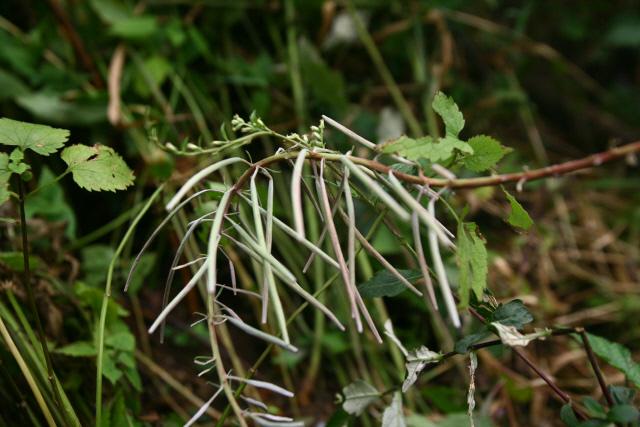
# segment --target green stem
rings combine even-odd
[[[53,180],[49,181],[41,186],[38,187],[29,193],[25,196],[25,199],[30,197],[44,188],[45,188],[58,182],[59,181],[71,172],[71,169],[67,169],[61,174],[54,178]]]
[[[30,308],[34,316],[36,325],[36,329],[43,353],[47,369],[47,373],[48,379],[51,385],[56,405],[60,408],[64,415],[65,424],[68,422],[68,415],[63,405],[59,390],[55,378],[51,356],[49,352],[44,331],[36,303],[33,288],[31,282],[31,277],[29,261],[29,248],[27,226],[25,208],[25,198],[24,185],[21,177],[17,176],[17,181],[21,227],[23,260],[23,278],[24,286],[26,290]]]
[[[101,307],[99,322],[97,342],[97,366],[96,389],[96,417],[95,422],[97,427],[101,427],[102,409],[102,388],[105,332],[106,321],[108,305],[111,294],[111,284],[116,263],[127,242],[132,235],[138,223],[164,189],[164,183],[151,195],[143,207],[133,220],[129,228],[115,251],[108,268],[104,294]]]
[[[136,204],[135,206],[129,209],[108,223],[82,237],[81,237],[74,241],[69,245],[68,250],[72,251],[81,248],[113,231],[132,217],[136,211],[140,208],[141,204]]]
[[[422,136],[423,132],[419,123],[412,111],[410,106],[402,94],[373,39],[367,30],[362,20],[355,10],[352,1],[348,1],[347,4],[349,13],[355,25],[360,40],[364,45],[377,70],[388,89],[391,96],[414,136]]]
[[[300,69],[300,61],[297,40],[297,36],[295,22],[295,6],[293,0],[286,0],[284,5],[285,7],[285,17],[287,25],[287,35],[288,65],[290,75],[296,113],[300,130],[306,123],[306,114],[303,87]]]

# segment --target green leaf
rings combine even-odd
[[[65,99],[62,95],[54,93],[43,93],[39,92],[24,95],[16,98],[16,102],[22,107],[39,119],[45,120],[49,122],[61,125],[90,125],[107,121],[107,98],[102,96],[90,97],[83,97],[72,100]]]
[[[15,271],[20,272],[24,270],[24,260],[22,252],[14,251],[16,252],[0,252],[0,264],[9,269]],[[29,254],[29,264],[31,269],[34,270],[41,268],[44,264],[43,260],[39,256]]]
[[[90,0],[90,4],[101,20],[107,23],[112,23],[129,18],[133,15],[133,10],[127,6],[125,2],[110,0]]]
[[[121,377],[122,377],[123,373],[121,369],[116,365],[116,361],[112,351],[107,351],[104,353],[103,364],[103,376],[107,378],[114,386]]]
[[[110,191],[123,190],[133,184],[134,175],[120,156],[111,148],[97,144],[91,147],[84,145],[75,145],[68,147],[62,152],[61,156],[72,173],[74,181],[81,187],[90,191]]]
[[[29,92],[29,88],[17,77],[10,73],[5,70],[0,69],[0,85],[3,89],[0,95],[0,100],[2,101],[26,94]]]
[[[465,123],[463,116],[454,100],[440,91],[434,98],[432,105],[435,112],[441,117],[444,122],[447,136],[451,136],[457,138]]]
[[[402,405],[402,397],[400,392],[396,392],[393,397],[391,404],[384,410],[383,414],[382,423],[382,427],[406,427],[406,423],[404,417]]]
[[[56,348],[55,352],[61,354],[74,357],[89,357],[96,356],[97,352],[96,348],[92,342],[79,341],[57,349]]]
[[[134,16],[113,22],[110,31],[112,35],[126,39],[143,39],[152,36],[158,29],[156,18],[152,16]]]
[[[454,351],[460,354],[464,354],[468,352],[471,346],[480,342],[493,334],[486,325],[478,332],[464,337],[456,342],[454,346]]]
[[[62,147],[68,139],[69,135],[69,131],[65,129],[59,129],[48,126],[18,121],[6,118],[0,118],[0,144],[16,146],[23,150],[30,149],[41,155],[47,156]]]
[[[618,404],[630,404],[632,403],[636,393],[633,389],[627,387],[621,386],[609,385],[608,388],[614,402]]]
[[[369,280],[358,286],[358,290],[363,298],[392,297],[397,295],[408,288],[394,275],[387,270],[380,270]],[[422,278],[422,274],[417,270],[397,270],[400,274],[413,284],[417,281]]]
[[[583,398],[582,402],[585,408],[588,412],[590,416],[600,418],[606,418],[606,412],[604,408],[597,400],[590,396],[586,396],[588,397]]]
[[[110,335],[105,338],[105,345],[113,348],[119,350],[131,352],[135,350],[135,337],[128,331],[122,331]]]
[[[503,188],[506,197],[510,204],[511,210],[509,216],[507,220],[510,225],[526,230],[527,230],[533,225],[533,221],[529,215],[519,202],[508,192]]]
[[[58,182],[54,182],[55,178],[54,174],[46,166],[41,171],[38,184],[39,191],[27,198],[25,208],[27,218],[38,217],[54,222],[65,222],[65,235],[70,238],[75,238],[76,220],[74,211],[65,199],[63,188]]]
[[[489,318],[489,323],[498,322],[507,326],[514,326],[519,329],[523,328],[524,325],[529,323],[534,320],[532,315],[525,306],[522,300],[516,299],[505,304],[501,304],[491,315]]]
[[[623,346],[596,335],[588,334],[589,341],[594,352],[612,366],[624,373],[629,381],[633,382],[638,387],[640,387],[640,365],[633,361],[630,350]]]
[[[621,405],[616,405],[611,408],[608,414],[608,420],[618,423],[629,423],[634,421],[638,421],[640,416],[640,412],[633,405],[627,404],[623,404]]]
[[[379,399],[380,393],[372,386],[368,383],[362,380],[357,380],[342,389],[345,399],[342,405],[343,409],[348,413],[354,415],[359,415],[372,403]]]
[[[127,368],[124,373],[127,378],[132,385],[138,392],[142,392],[142,381],[139,373],[137,369],[135,368]],[[280,354],[285,353],[289,353],[287,352],[283,352]]]
[[[477,298],[481,300],[483,292],[486,287],[486,281],[488,269],[487,258],[487,253],[484,240],[480,234],[475,223],[469,222],[460,222],[458,228],[458,241],[457,258],[460,271],[459,283],[460,291],[460,303],[461,307],[467,307],[469,302],[470,293],[472,290]]]
[[[562,406],[560,414],[560,418],[567,426],[572,427],[579,427],[580,423],[571,406],[572,405],[568,403]]]
[[[12,172],[9,168],[9,156],[5,153],[0,153],[0,205],[9,199],[9,182]]]
[[[440,138],[436,144],[430,136],[415,139],[405,136],[401,136],[400,138],[386,143],[381,146],[384,153],[395,153],[410,160],[416,161],[420,159],[426,159],[434,163],[445,161],[453,156],[456,151],[466,155],[473,154],[473,150],[469,144],[454,137],[448,136],[444,138]]]
[[[496,165],[505,155],[512,150],[501,145],[498,141],[491,137],[484,135],[477,135],[466,141],[473,150],[473,154],[464,157],[463,162],[465,167],[470,170],[476,172],[481,172],[489,169]]]

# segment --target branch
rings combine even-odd
[[[532,181],[550,177],[563,175],[580,170],[599,166],[605,163],[636,153],[640,152],[640,141],[617,147],[579,159],[527,171],[482,177],[455,179],[445,179],[411,175],[394,170],[389,166],[373,160],[330,152],[308,152],[307,158],[313,160],[339,161],[344,156],[354,163],[387,175],[392,170],[395,177],[407,183],[423,185],[433,187],[445,187],[453,189],[472,188],[495,186],[509,182]],[[290,151],[266,158],[255,163],[241,176],[234,186],[236,192],[240,190],[253,173],[256,168],[265,167],[274,163],[298,157],[299,151]]]

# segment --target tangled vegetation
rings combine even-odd
[[[534,2],[518,7],[495,2],[238,2],[129,2],[94,0],[77,7],[51,0],[33,9],[0,7],[0,80],[7,89],[0,99],[0,282],[0,397],[0,425],[184,425],[347,426],[561,425],[576,426],[640,425],[636,391],[640,386],[640,364],[636,363],[640,227],[636,120],[640,106],[635,75],[622,57],[637,60],[639,16],[623,1],[617,9],[596,1],[581,13],[559,4],[551,12]]]

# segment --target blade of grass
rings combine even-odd
[[[0,318],[0,334],[5,342],[6,346],[15,359],[37,402],[49,426],[54,427],[57,425],[41,393],[39,388],[34,379],[26,363],[15,344],[1,317]]]
[[[96,426],[100,427],[102,420],[102,388],[105,332],[108,303],[111,296],[111,292],[113,273],[115,269],[116,263],[127,242],[134,232],[139,222],[162,192],[165,184],[161,184],[152,194],[133,220],[113,255],[108,268],[104,294],[102,301],[98,327],[97,346],[96,401]]]

